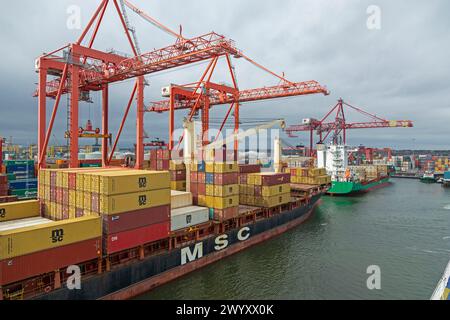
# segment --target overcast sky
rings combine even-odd
[[[236,46],[255,60],[278,73],[284,72],[290,81],[317,80],[332,92],[329,96],[318,95],[247,104],[242,107],[241,118],[286,118],[289,124],[296,124],[309,117],[322,118],[340,97],[352,104],[386,119],[415,121],[415,129],[383,129],[354,131],[349,133],[349,143],[353,145],[363,144],[376,147],[449,149],[450,123],[450,4],[448,0],[416,1],[272,0],[231,0],[223,1],[201,0],[131,0],[134,4],[176,31],[183,24],[184,37],[192,37],[214,31],[236,41]],[[0,65],[0,136],[13,136],[18,143],[35,143],[37,132],[37,100],[32,97],[37,79],[34,67],[36,57],[76,40],[82,31],[67,28],[68,8],[77,4],[81,10],[81,25],[85,26],[99,1],[42,0],[9,2],[7,10],[0,11],[0,40],[2,47]],[[170,83],[189,83],[199,79],[206,64],[147,77],[150,84],[145,93],[145,103],[162,99],[160,95],[161,87]],[[94,47],[101,50],[113,48],[122,52],[130,52],[114,8],[110,6]],[[129,11],[131,24],[135,26],[143,52],[173,44],[173,38]],[[277,84],[278,80],[242,60],[234,60],[240,89],[245,89]],[[116,132],[133,84],[128,82],[111,86],[111,131]],[[151,137],[167,138],[167,115],[146,114],[146,130]],[[100,95],[93,92],[94,105],[81,104],[81,124],[90,117],[96,126],[100,126]],[[54,132],[52,143],[64,143],[66,101],[63,97]],[[381,11],[380,29],[369,29],[367,22],[372,16],[366,12],[370,5],[377,5]],[[133,144],[135,123],[134,114],[130,114],[121,145]],[[230,82],[223,68],[225,61],[221,61],[214,82]],[[225,107],[214,108],[212,118],[223,117]],[[302,133],[298,139],[290,139],[291,144],[307,142],[307,135]],[[176,124],[180,125],[185,112],[178,112]],[[349,114],[350,120],[366,120]],[[54,101],[49,99],[48,108],[49,114]]]

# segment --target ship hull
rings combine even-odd
[[[212,236],[186,247],[174,249],[166,253],[150,257],[142,261],[131,263],[82,281],[82,286],[80,290],[70,290],[65,287],[35,298],[39,300],[94,300],[98,299],[115,300],[129,299],[145,293],[157,287],[232,255],[277,236],[301,224],[310,218],[321,197],[321,193],[312,197],[308,204],[293,210],[281,213],[260,221],[231,230],[226,233]]]
[[[383,177],[378,179],[373,180],[366,183],[348,182],[332,182],[332,186],[328,192],[328,194],[333,195],[343,195],[341,196],[365,193],[375,189],[383,187],[389,185],[389,177]]]

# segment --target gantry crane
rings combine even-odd
[[[38,98],[38,154],[39,168],[45,167],[46,153],[62,94],[70,94],[70,132],[69,167],[78,167],[79,101],[90,101],[89,92],[102,92],[102,160],[104,166],[108,165],[112,159],[132,104],[136,96],[137,106],[136,137],[136,168],[142,168],[144,156],[144,76],[170,69],[210,60],[210,64],[201,81],[195,86],[196,90],[186,95],[194,102],[190,118],[201,105],[205,111],[203,119],[205,129],[208,125],[208,99],[203,99],[204,94],[197,94],[200,87],[211,67],[215,67],[219,58],[223,57],[227,59],[233,79],[233,88],[222,87],[209,83],[210,76],[206,82],[210,90],[218,93],[217,97],[221,102],[221,93],[231,94],[233,98],[223,98],[224,103],[234,103],[236,119],[239,119],[239,105],[241,92],[238,90],[231,64],[231,57],[243,58],[280,79],[284,84],[275,88],[268,88],[247,92],[248,99],[257,99],[257,95],[267,95],[267,89],[273,97],[281,97],[289,95],[300,95],[287,92],[318,93],[325,93],[326,89],[315,83],[315,88],[311,88],[309,83],[295,84],[276,74],[252,60],[236,47],[234,41],[214,32],[188,39],[181,34],[173,31],[148,15],[126,0],[122,0],[124,4],[145,19],[176,38],[175,44],[143,54],[139,53],[133,40],[127,18],[121,10],[118,0],[102,0],[77,41],[39,57],[36,62],[36,69],[39,74],[38,88],[35,94]],[[131,58],[112,52],[105,52],[92,48],[109,4],[115,8],[133,54]],[[109,119],[109,88],[112,83],[116,83],[131,79],[136,79],[132,92],[112,148],[108,149]],[[47,97],[55,99],[51,118],[47,127],[46,115],[47,109],[46,102]],[[172,90],[170,109],[175,109],[175,94],[182,95],[187,92]],[[89,33],[91,38],[84,44]],[[55,77],[49,81],[48,77]],[[236,120],[236,126],[240,125]],[[169,130],[173,128],[172,123]]]
[[[340,99],[336,105],[326,115],[322,120],[310,119],[305,119],[303,124],[290,126],[285,130],[290,137],[296,137],[294,133],[301,132],[310,132],[310,156],[312,156],[314,140],[314,132],[316,132],[319,137],[319,143],[324,143],[333,133],[333,139],[335,139],[342,134],[343,144],[346,144],[347,140],[347,130],[360,129],[391,128],[413,128],[413,122],[409,120],[386,120],[347,103]],[[344,108],[345,106],[371,119],[371,121],[353,123],[347,122],[346,115]],[[334,121],[327,123],[333,114],[335,114]]]

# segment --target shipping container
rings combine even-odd
[[[291,191],[290,184],[282,184],[284,185],[279,185],[275,186],[267,187],[266,186],[262,187],[262,190],[261,195],[265,197],[269,197],[276,196],[282,194],[290,193]]]
[[[171,194],[171,206],[172,210],[175,209],[192,206],[193,202],[193,198],[192,193],[187,192],[173,191],[172,189]]]
[[[19,197],[17,198],[23,200],[28,199],[36,199],[38,195],[38,190],[36,189],[25,189],[21,190],[11,190],[11,195]]]
[[[52,272],[63,268],[92,260],[101,256],[101,238],[96,238],[64,246],[4,260],[0,261],[0,286],[14,283],[22,280]]]
[[[218,185],[214,186],[214,191],[213,195],[216,197],[227,197],[239,195],[239,187],[238,183],[233,185],[220,186]]]
[[[109,195],[114,195],[146,191],[150,191],[170,188],[170,183],[169,172],[135,171],[127,172],[127,170],[123,170],[121,171],[105,172],[97,175],[99,176],[99,193]]]
[[[205,206],[209,208],[214,208],[215,198],[212,196],[205,196]]]
[[[111,234],[104,238],[104,253],[109,255],[115,253],[123,251],[129,249],[134,248],[157,241],[168,238],[170,234],[170,222],[166,222],[164,223],[156,224],[144,227],[115,234]]]
[[[250,174],[248,177],[248,184],[250,185],[269,186],[273,186],[282,184],[286,184],[290,183],[290,174],[280,173],[262,173],[258,174]]]
[[[239,171],[242,175],[243,174],[260,173],[261,171],[261,166],[259,165],[239,165]]]
[[[280,205],[289,203],[291,200],[291,195],[289,192],[288,194],[284,194],[271,197],[255,197],[255,206],[269,208],[275,207]]]
[[[170,221],[170,209],[171,211],[169,204],[164,206],[146,209],[123,213],[118,215],[103,216],[103,234],[113,234],[136,229],[147,226],[161,223]]]
[[[214,196],[214,194],[215,186],[213,185],[208,184],[207,186],[206,184],[206,195],[209,196]]]
[[[186,171],[180,170],[176,171],[170,171],[170,180],[173,181],[186,181],[187,176],[186,175]]]
[[[171,190],[182,191],[186,191],[186,181],[173,181],[171,182],[170,183],[170,188]]]
[[[239,216],[239,207],[234,207],[230,208],[221,210],[217,209],[214,209],[214,220],[221,222],[229,220],[235,218]]]
[[[188,228],[197,225],[205,223],[209,221],[209,210],[208,208],[193,206],[182,208],[176,209],[171,211],[171,231],[176,231]]]
[[[214,204],[213,208],[218,209],[227,209],[233,207],[239,206],[239,196],[230,196],[232,197],[227,197],[223,198],[219,197],[214,197]]]
[[[199,206],[204,207],[208,207],[207,204],[206,200],[206,196],[204,195],[198,195],[197,199],[197,203],[195,203]]]
[[[238,184],[239,182],[239,173],[228,173],[222,174],[216,173],[218,174],[214,174],[214,184],[217,185],[223,186],[227,185],[231,185]]]
[[[214,173],[237,173],[239,172],[239,168],[238,164],[234,162],[230,163],[216,163],[218,162],[214,163]]]
[[[186,169],[186,167],[184,163],[180,161],[170,161],[170,165],[169,169],[172,171],[178,171],[180,170],[185,171]]]
[[[57,222],[51,222],[34,226],[4,231],[0,232],[0,260],[7,259],[49,249],[87,240],[101,237],[102,232],[101,225],[101,221],[100,217],[85,217],[80,219]]]
[[[32,200],[28,201],[25,201],[9,203],[4,203],[0,204],[0,222],[28,218],[32,217],[36,217],[40,215],[40,205],[38,200]]]
[[[111,196],[101,195],[100,200],[100,213],[108,215],[115,214],[149,208],[162,206],[170,204],[171,198],[171,193],[170,189],[164,189],[152,191],[142,192]]]

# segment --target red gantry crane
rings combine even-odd
[[[38,98],[38,168],[45,168],[47,148],[62,95],[68,94],[70,102],[69,130],[70,150],[69,167],[78,167],[79,111],[79,101],[90,101],[89,92],[102,92],[102,162],[106,167],[111,161],[121,135],[133,101],[137,101],[136,140],[136,168],[142,168],[144,156],[144,76],[155,73],[204,61],[211,61],[201,80],[191,88],[172,86],[170,92],[169,112],[172,110],[169,131],[171,136],[174,128],[173,119],[173,110],[180,108],[191,108],[191,118],[200,107],[203,111],[203,128],[208,129],[209,117],[208,112],[211,105],[226,103],[232,103],[229,114],[234,106],[237,128],[239,124],[239,102],[244,101],[254,101],[269,97],[272,98],[315,93],[327,93],[327,90],[316,82],[293,83],[263,67],[249,58],[236,47],[233,41],[213,32],[200,36],[188,39],[168,28],[126,0],[102,0],[77,41],[39,57],[36,62],[36,69],[39,75],[38,88],[35,94]],[[126,57],[116,53],[92,49],[109,4],[117,12],[122,27],[132,51],[133,57]],[[166,47],[146,53],[140,54],[134,31],[129,25],[127,17],[124,11],[125,5],[147,21],[176,38],[175,43]],[[277,77],[283,82],[281,86],[239,92],[231,63],[231,57],[239,58],[243,57],[255,65]],[[136,79],[134,86],[112,148],[108,149],[109,123],[109,89],[111,84],[130,79]],[[226,57],[233,79],[233,88],[209,82],[213,71],[220,57]],[[48,97],[54,99],[52,114],[48,126],[46,117]],[[157,113],[164,109],[155,109]],[[173,140],[168,145],[173,146]],[[90,38],[86,41],[89,33]]]
[[[393,128],[413,128],[413,122],[409,120],[386,120],[347,103],[340,99],[335,107],[330,110],[322,120],[310,119],[305,119],[303,124],[290,126],[285,130],[290,137],[296,137],[294,133],[301,132],[310,132],[310,156],[312,156],[314,140],[314,132],[316,132],[319,137],[319,142],[324,143],[333,133],[333,138],[335,138],[342,134],[344,145],[347,141],[347,130],[360,129]],[[346,115],[344,108],[345,106],[369,118],[372,121],[364,122],[359,122],[353,123],[347,122]],[[334,113],[334,121],[327,123]]]

